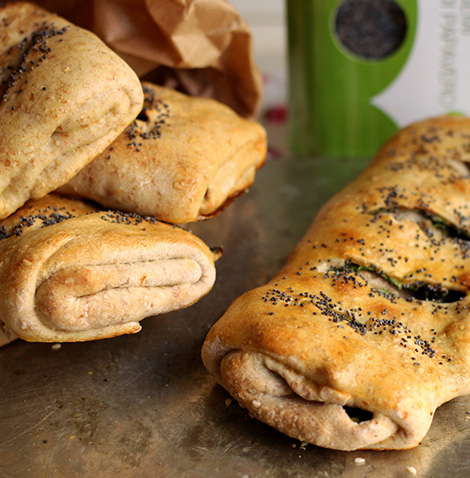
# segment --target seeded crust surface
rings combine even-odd
[[[294,438],[323,447],[342,450],[369,449],[407,449],[418,445],[425,438],[437,407],[453,398],[470,392],[470,325],[469,320],[470,298],[470,119],[451,116],[427,120],[405,128],[384,145],[363,173],[323,207],[281,271],[267,284],[248,292],[236,300],[210,331],[203,346],[202,356],[207,369],[253,416]]]
[[[143,94],[140,82],[133,70],[95,35],[30,3],[18,2],[0,5],[0,164],[2,173],[0,180],[0,218],[4,218],[19,208],[30,198],[40,198],[64,184],[110,144],[138,114],[142,106]]]
[[[175,224],[192,222],[213,216],[219,212],[253,183],[256,171],[265,161],[267,145],[265,131],[259,123],[242,118],[228,107],[213,99],[192,97],[168,88],[161,87],[147,82],[143,84],[145,94],[144,109],[137,119],[98,157],[59,190],[63,193],[92,199],[107,207],[154,216],[161,220]]]
[[[53,342],[81,341],[105,338],[139,331],[141,319],[189,306],[209,292],[215,280],[215,255],[206,244],[190,233],[180,228],[137,215],[102,209],[95,205],[50,194],[43,198],[30,201],[18,211],[0,223],[0,275],[3,284],[0,290],[0,322],[17,336],[28,341]]]

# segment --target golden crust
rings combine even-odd
[[[138,332],[143,318],[187,307],[209,292],[215,280],[214,256],[209,248],[199,239],[185,230],[133,214],[105,211],[80,201],[49,194],[44,198],[30,202],[1,223],[0,254],[0,275],[3,285],[0,291],[0,320],[19,337],[29,341],[55,342],[91,340]]]
[[[470,196],[469,147],[470,119],[449,116],[420,122],[401,131],[382,148],[365,171],[323,207],[281,271],[267,284],[245,294],[234,302],[208,334],[202,353],[205,366],[228,391],[256,417],[289,435],[314,444],[335,449],[404,449],[418,445],[430,427],[435,409],[444,402],[470,391],[468,378],[470,337],[468,319],[470,276],[470,217],[468,207]]]
[[[156,217],[161,220],[175,224],[191,222],[216,215],[232,200],[253,184],[256,170],[262,166],[266,156],[266,133],[260,124],[240,117],[228,107],[212,99],[190,97],[171,89],[143,83],[146,99],[143,113],[113,144],[62,188],[60,192],[93,199],[104,206]]]
[[[140,111],[143,100],[142,88],[138,78],[128,65],[105,45],[97,36],[66,21],[30,3],[18,2],[0,6],[0,152],[0,218],[6,217],[24,204],[28,199],[41,197],[65,183],[115,139]]]

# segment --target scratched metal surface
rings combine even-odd
[[[303,445],[249,417],[206,372],[200,360],[201,344],[208,330],[235,297],[268,279],[280,267],[323,203],[356,175],[365,164],[355,161],[327,161],[318,159],[272,160],[260,171],[253,189],[218,217],[191,228],[211,245],[224,245],[225,253],[218,263],[218,280],[211,293],[191,308],[155,318],[146,319],[139,334],[96,342],[63,345],[55,351],[50,344],[30,344],[18,341],[0,349],[0,478],[108,477],[217,478],[238,477],[397,478],[413,476],[408,467],[413,467],[419,477],[433,478],[470,476],[470,421],[466,412],[470,407],[470,397],[461,397],[442,406],[437,412],[431,429],[421,446],[412,450],[399,452],[339,452]],[[365,465],[355,465],[355,457],[365,458]]]

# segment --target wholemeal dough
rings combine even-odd
[[[143,113],[114,143],[63,187],[60,192],[93,199],[104,206],[156,217],[161,220],[175,224],[190,222],[213,216],[253,183],[256,170],[263,164],[266,154],[266,133],[260,124],[240,117],[228,107],[212,99],[191,97],[168,88],[159,87],[150,83],[144,83],[145,100]]]
[[[2,285],[0,289],[0,321],[17,336],[28,341],[56,342],[90,340],[137,332],[140,328],[139,321],[147,317],[187,307],[209,292],[215,280],[215,261],[217,254],[199,239],[183,229],[133,214],[102,210],[78,200],[67,199],[51,193],[43,198],[26,203],[24,207],[0,223],[0,274]]]
[[[139,79],[127,64],[106,46],[98,37],[30,3],[0,4],[0,166],[2,173],[0,177],[0,218],[6,217],[24,204],[27,199],[41,197],[65,183],[112,142],[137,115],[142,108],[143,94]]]
[[[320,446],[342,450],[367,449],[406,449],[418,445],[430,427],[436,408],[452,398],[470,392],[470,325],[469,321],[470,253],[470,119],[449,116],[420,122],[401,131],[382,148],[366,170],[353,182],[324,206],[279,273],[267,284],[248,292],[235,301],[208,334],[202,353],[204,363],[217,380],[255,417],[292,437]]]

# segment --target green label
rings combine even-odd
[[[369,156],[375,153],[379,146],[401,126],[387,108],[393,96],[379,96],[396,81],[408,60],[413,49],[418,25],[418,0],[287,0],[289,82],[289,129],[290,147],[294,153],[304,155],[343,156]],[[378,11],[371,12],[376,6]]]

